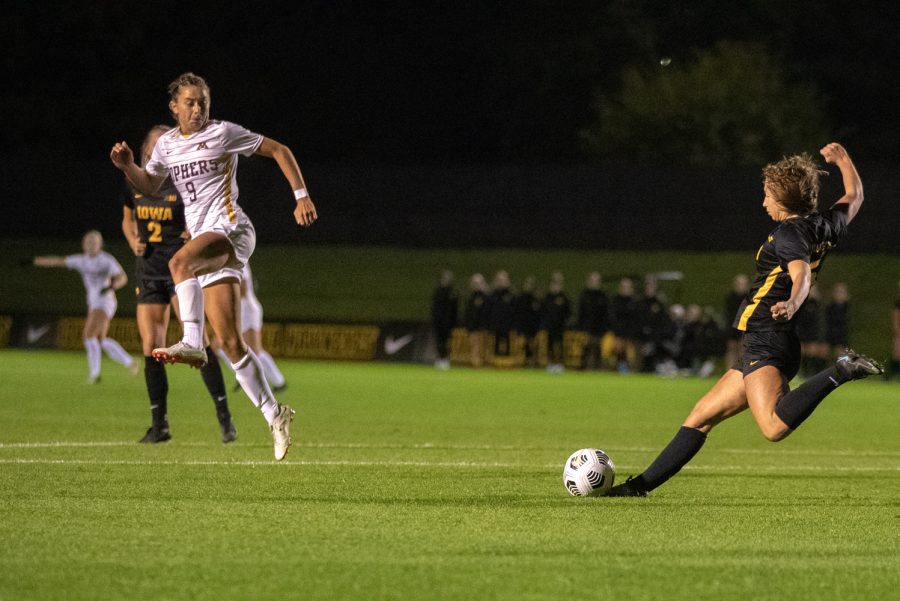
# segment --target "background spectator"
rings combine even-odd
[[[525,364],[530,366],[535,364],[535,337],[541,325],[541,314],[542,304],[535,291],[535,279],[532,275],[523,280],[521,291],[514,300],[513,317],[513,327],[516,332],[523,337],[524,345]]]
[[[796,318],[797,332],[801,345],[802,354],[800,372],[801,377],[806,378],[827,368],[829,351],[828,345],[825,341],[825,327],[824,308],[821,302],[821,294],[818,286],[814,285],[810,290],[809,294],[798,313]]]
[[[658,281],[654,275],[646,275],[644,283],[644,294],[637,303],[638,328],[638,337],[642,359],[642,371],[654,371],[656,363],[666,359],[662,343],[670,326],[668,313],[665,305],[659,294]]]
[[[832,287],[831,302],[827,305],[825,313],[826,319],[826,341],[831,349],[832,356],[836,356],[849,346],[849,338],[850,316],[849,293],[846,283],[838,282]]]
[[[470,293],[466,304],[465,317],[465,326],[468,332],[470,351],[470,361],[472,366],[477,368],[482,367],[484,360],[485,334],[489,326],[487,284],[482,274],[476,273],[470,278]]]
[[[571,303],[564,290],[564,278],[561,272],[557,271],[552,274],[548,290],[542,308],[542,329],[547,332],[548,342],[548,360],[547,371],[553,373],[561,373],[564,369],[564,360],[565,356],[563,342],[564,331],[571,314]]]
[[[443,270],[440,276],[438,285],[433,294],[431,309],[432,326],[436,343],[437,358],[434,366],[439,369],[449,369],[450,365],[449,356],[449,344],[453,329],[458,323],[458,308],[459,298],[453,287],[453,273],[448,270]]]
[[[496,273],[493,282],[493,291],[490,296],[489,309],[489,326],[494,336],[494,351],[495,357],[508,357],[510,353],[510,334],[513,326],[514,306],[513,308],[514,295],[510,289],[510,280],[507,272],[502,270]]]
[[[621,373],[627,373],[636,366],[629,363],[629,357],[636,357],[635,348],[639,330],[637,301],[634,295],[634,287],[633,280],[626,277],[619,281],[617,294],[612,300],[612,329],[615,336],[615,347],[617,370]]]
[[[600,273],[595,271],[588,274],[585,288],[582,292],[579,299],[578,329],[587,335],[587,339],[582,351],[582,369],[597,369],[601,367],[601,355],[600,342],[603,336],[609,329],[609,302],[607,296],[601,288],[602,280]]]
[[[731,290],[725,299],[725,313],[724,317],[728,331],[726,345],[725,368],[728,369],[737,362],[740,352],[740,346],[741,332],[732,326],[737,313],[744,299],[747,295],[749,291],[749,280],[747,275],[743,274],[738,274],[734,276]]]

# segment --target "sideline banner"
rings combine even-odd
[[[307,359],[380,361],[414,363],[432,363],[435,359],[435,344],[429,323],[404,321],[370,325],[291,323],[267,322],[263,324],[262,345],[273,357]],[[84,317],[60,317],[36,315],[0,316],[0,348],[9,347],[41,349],[83,350]],[[485,365],[503,368],[512,368],[526,365],[545,366],[548,360],[546,332],[538,332],[531,344],[516,332],[511,334],[506,352],[499,354],[493,336],[487,333],[480,340]],[[119,342],[130,354],[141,354],[141,342],[135,319],[120,316],[111,320],[108,335]],[[588,338],[583,332],[569,330],[563,336],[564,362],[568,368],[579,368]],[[464,328],[457,328],[453,331],[450,346],[450,360],[458,365],[470,363],[472,339]],[[599,343],[599,354],[604,366],[613,367],[615,361],[613,335],[607,334]],[[171,319],[167,333],[167,344],[180,339],[181,327],[177,320]],[[526,347],[534,349],[530,356],[526,358]],[[207,323],[207,333],[213,331]]]

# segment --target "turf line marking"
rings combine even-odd
[[[460,445],[427,443],[409,444],[395,444],[347,443],[336,442],[332,443],[295,443],[293,448],[326,449],[371,449],[404,450],[502,451],[516,452],[545,451],[561,451],[554,447],[535,447],[508,445]],[[714,451],[720,453],[747,455],[839,456],[858,457],[900,457],[900,451],[859,451],[830,449],[824,450],[783,449],[776,448],[763,449],[718,448]],[[0,449],[81,448],[106,447],[135,447],[140,446],[134,441],[50,441],[42,442],[0,443]],[[218,442],[167,442],[166,447],[214,447],[219,448],[223,445]],[[657,453],[661,448],[641,447],[609,447],[616,453]],[[243,447],[268,447],[270,443],[239,443]]]
[[[555,464],[502,463],[498,462],[434,462],[412,461],[351,461],[341,460],[257,461],[252,460],[230,461],[208,460],[160,460],[156,461],[136,460],[90,460],[68,459],[19,459],[0,459],[0,465],[90,465],[113,466],[226,466],[247,467],[280,465],[326,467],[332,466],[355,467],[433,467],[456,468],[518,468],[558,470],[560,466]],[[865,466],[858,467],[840,466],[761,466],[757,465],[695,466],[687,465],[684,469],[689,471],[710,472],[734,471],[778,473],[792,473],[800,471],[825,472],[900,472],[900,466],[881,467]],[[620,466],[619,470],[637,469],[636,466]]]

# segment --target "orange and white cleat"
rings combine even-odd
[[[167,363],[184,363],[196,368],[201,368],[207,364],[207,355],[205,350],[188,345],[181,341],[167,348],[157,348],[152,351],[152,356],[159,361],[163,361]]]

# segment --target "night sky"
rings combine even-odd
[[[162,3],[100,1],[68,4],[34,3],[7,7],[4,25],[4,154],[41,164],[60,154],[87,160],[102,158],[117,138],[136,143],[151,123],[168,122],[166,84],[182,71],[192,70],[206,77],[212,87],[212,116],[235,121],[291,146],[302,162],[414,164],[516,163],[582,163],[588,160],[579,144],[578,132],[592,119],[597,91],[614,89],[624,66],[654,66],[666,55],[676,64],[722,39],[759,41],[767,45],[796,80],[812,83],[819,89],[835,135],[859,157],[891,161],[900,159],[900,80],[897,67],[900,35],[891,25],[900,21],[897,3],[887,3],[875,10],[840,1],[760,1],[732,4],[708,1],[666,4],[654,2],[356,2],[330,1],[281,3]]]

